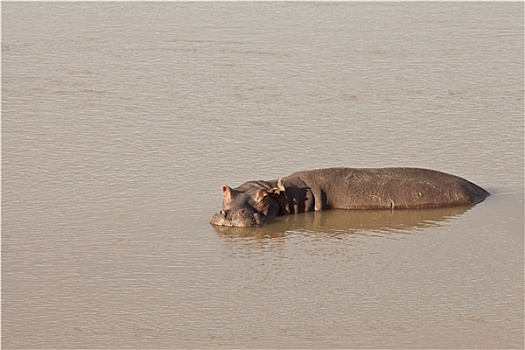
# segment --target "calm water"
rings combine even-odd
[[[524,348],[524,218],[523,3],[235,3],[61,2],[29,3],[3,2],[2,7],[2,349],[94,348]],[[260,229],[215,229],[208,224],[209,216],[220,208],[222,183],[236,186],[247,180],[277,178],[298,170],[334,166],[369,167],[394,166],[426,167],[463,176],[494,193],[477,207],[419,211],[369,212],[336,211],[283,217]]]

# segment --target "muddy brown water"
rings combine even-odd
[[[3,2],[2,7],[2,349],[105,348],[523,348],[524,121],[523,116],[523,3],[293,3]],[[299,170],[334,166],[366,167],[413,166],[430,168],[465,177],[490,191],[493,195],[476,207],[415,211],[330,211],[277,218],[273,223],[255,230],[215,228],[207,224],[211,214],[220,208],[222,183],[235,186],[247,180],[274,179]]]

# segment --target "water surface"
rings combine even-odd
[[[523,116],[523,3],[259,3],[11,2],[2,4],[2,347],[7,349],[96,348],[523,348],[524,121]],[[220,185],[236,186],[247,180],[278,178],[299,170],[333,166],[367,167],[412,166],[431,168],[465,177],[490,191],[493,195],[476,207],[418,211],[322,212],[283,217],[257,230],[212,228],[207,221],[221,204]]]

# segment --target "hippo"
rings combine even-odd
[[[474,205],[481,202],[491,194],[485,190],[464,178],[434,170],[419,168],[329,168],[295,172],[287,177],[266,181],[248,181],[233,189],[226,185],[222,186],[223,201],[222,210],[211,217],[210,224],[219,226],[242,227],[257,227],[277,216],[304,212],[334,209],[364,210],[366,209],[375,210],[422,209]]]

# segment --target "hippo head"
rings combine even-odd
[[[283,191],[277,187],[271,187],[269,183],[263,182],[257,182],[248,182],[234,189],[226,185],[222,186],[223,201],[222,210],[211,217],[210,222],[213,225],[236,227],[255,227],[259,226],[268,220],[278,215],[280,211],[279,197]]]

